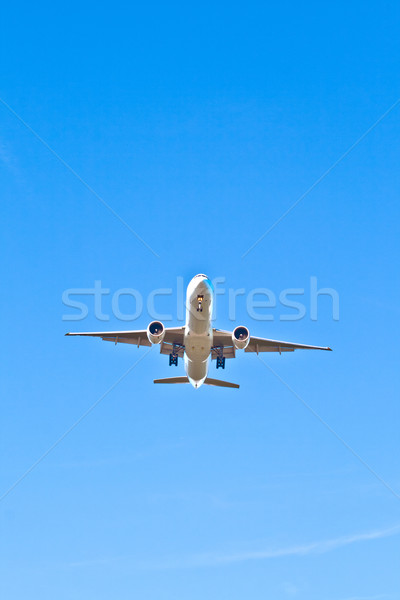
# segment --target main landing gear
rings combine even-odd
[[[174,366],[178,366],[178,355],[170,354],[169,357],[169,366],[176,365]]]
[[[217,370],[219,368],[225,369],[225,358],[223,355],[223,347],[219,348],[216,348],[217,353],[216,362],[216,366]]]
[[[172,352],[169,356],[169,366],[173,365],[178,366],[178,353],[180,349],[184,349],[184,346],[183,346],[179,344],[173,344],[172,351]]]
[[[217,370],[219,368],[225,369],[225,357],[217,357],[216,362],[216,366]]]

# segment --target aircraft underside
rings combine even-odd
[[[186,299],[186,323],[184,327],[167,328],[159,321],[152,321],[145,330],[75,333],[69,333],[65,335],[99,337],[105,341],[143,346],[160,345],[160,354],[169,355],[169,366],[178,366],[180,358],[183,358],[186,376],[182,376],[154,380],[154,383],[189,383],[198,389],[202,384],[223,387],[239,388],[238,384],[218,380],[208,377],[210,361],[215,360],[216,368],[225,369],[225,361],[236,357],[237,350],[259,354],[261,352],[292,352],[297,349],[332,350],[328,347],[314,346],[251,336],[247,326],[238,326],[231,332],[212,328],[212,320],[214,289],[211,281],[206,275],[198,274],[188,284]]]

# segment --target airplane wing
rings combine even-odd
[[[140,346],[150,346],[152,345],[148,339],[147,334],[147,330],[135,330],[131,331],[119,331],[97,332],[69,333],[65,334],[68,336],[81,336],[98,337],[105,341],[111,341],[115,343],[125,343]],[[181,351],[183,354],[184,332],[184,327],[178,327],[176,328],[166,328],[163,341],[160,345],[160,353],[169,354],[172,350],[173,344],[183,348]]]
[[[293,351],[297,349],[309,349],[331,351],[331,347],[325,347],[301,344],[275,340],[255,337],[251,336],[249,344],[245,350],[245,352],[256,352],[257,354],[260,352],[288,352]]]
[[[300,344],[251,336],[248,346],[245,348],[245,352],[256,352],[257,354],[260,352],[291,352],[297,349],[311,349],[332,351],[330,347],[325,347]],[[232,332],[214,329],[213,345],[212,352],[212,358],[216,358],[220,352],[226,358],[235,358],[235,348],[232,339]]]

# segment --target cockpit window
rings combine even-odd
[[[195,277],[195,278],[198,277],[209,278],[204,274],[197,274]]]

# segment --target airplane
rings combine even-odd
[[[239,325],[231,332],[213,328],[211,324],[214,294],[212,281],[205,274],[197,274],[189,283],[186,296],[186,325],[179,327],[166,328],[160,321],[152,321],[145,330],[99,332],[67,333],[66,336],[88,336],[99,337],[103,340],[140,346],[160,345],[160,354],[169,355],[169,366],[178,366],[178,358],[183,358],[186,376],[181,376],[154,380],[154,383],[176,384],[189,383],[197,390],[202,384],[221,387],[240,388],[238,384],[208,377],[210,358],[216,361],[216,368],[225,369],[225,360],[236,357],[236,350],[259,353],[264,352],[289,352],[299,349],[313,349],[331,351],[329,347],[312,346],[250,336],[249,328]]]

